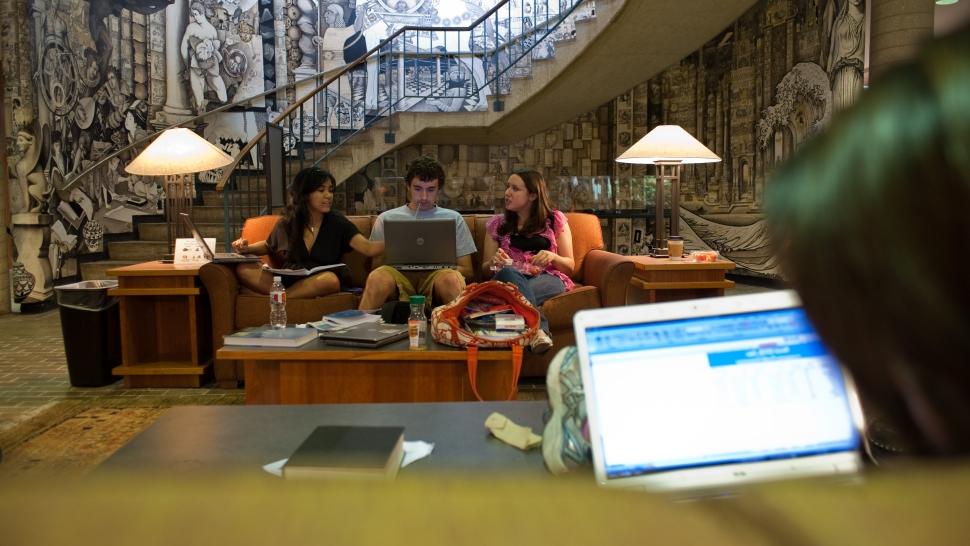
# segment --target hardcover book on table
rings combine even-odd
[[[274,329],[267,327],[257,327],[255,328],[248,328],[238,332],[224,336],[224,345],[231,346],[274,347],[297,347],[317,338],[318,334],[314,328],[304,328],[288,327],[280,329]]]
[[[283,466],[283,477],[350,478],[378,478],[389,479],[396,476],[403,456],[404,427],[354,426],[318,426],[294,452]]]

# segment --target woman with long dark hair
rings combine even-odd
[[[342,214],[332,209],[335,179],[329,172],[315,167],[300,170],[290,186],[290,202],[267,240],[251,244],[244,239],[235,240],[232,246],[236,252],[273,256],[273,261],[288,269],[311,269],[318,266],[340,263],[342,255],[353,249],[367,256],[374,256],[383,252],[383,242],[372,242],[360,234],[356,226]],[[327,295],[340,291],[341,286],[347,286],[346,267],[322,272],[306,277],[282,276],[290,297],[303,298]],[[248,263],[237,266],[237,275],[243,285],[257,292],[269,294],[274,276],[259,263]]]
[[[489,256],[482,264],[485,275],[495,272],[493,279],[515,284],[523,295],[538,309],[549,298],[573,289],[574,283],[569,277],[575,266],[571,233],[565,215],[551,206],[545,182],[541,174],[532,170],[522,170],[512,174],[507,181],[505,196],[505,212],[490,219],[486,227],[487,234],[483,256]],[[533,352],[541,353],[552,347],[547,318],[541,316],[541,329],[530,345]]]

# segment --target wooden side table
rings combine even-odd
[[[733,287],[735,283],[725,279],[725,274],[736,267],[735,263],[725,259],[714,262],[675,261],[668,258],[655,258],[647,256],[634,256],[630,258],[635,262],[635,269],[627,294],[627,304],[650,303],[707,297],[723,296],[725,289]]]
[[[122,365],[113,369],[113,374],[123,376],[125,387],[200,387],[209,375],[212,351],[210,330],[211,326],[208,298],[204,296],[198,276],[199,265],[183,266],[154,261],[108,270],[107,275],[118,277],[119,287],[109,290],[109,294],[120,297]]]

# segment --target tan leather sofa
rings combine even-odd
[[[576,271],[573,277],[577,284],[576,289],[547,300],[541,309],[548,319],[555,348],[544,355],[536,355],[526,352],[522,373],[522,377],[542,377],[557,348],[575,343],[572,322],[573,315],[579,310],[624,305],[627,286],[634,269],[633,263],[623,256],[605,251],[599,219],[595,215],[580,213],[566,213],[573,238]],[[267,324],[269,310],[268,297],[250,291],[239,284],[233,266],[210,264],[201,267],[200,277],[209,297],[212,311],[212,342],[214,350],[223,346],[223,336],[247,327]],[[347,291],[313,299],[287,299],[287,313],[290,324],[319,320],[323,314],[356,307],[359,297]],[[353,285],[362,287],[370,270],[380,264],[380,258],[369,259],[355,252],[345,254],[343,260],[349,267]],[[485,226],[491,215],[464,215],[465,219],[474,237],[478,251],[473,257],[474,272],[479,276],[486,233]],[[237,387],[244,378],[240,362],[215,360],[215,380],[225,387]],[[247,220],[241,236],[251,241],[264,240],[276,222],[277,216],[264,216]],[[375,216],[348,216],[364,236],[369,236]],[[484,279],[474,278],[469,283]]]

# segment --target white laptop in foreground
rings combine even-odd
[[[584,311],[575,315],[574,324],[583,380],[596,479],[600,485],[665,490],[729,490],[732,486],[762,480],[855,473],[861,468],[862,412],[851,380],[820,341],[792,290],[758,294]]]

